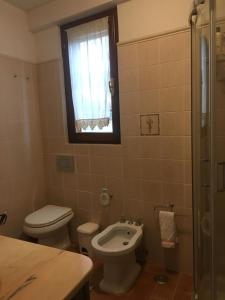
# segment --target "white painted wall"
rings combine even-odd
[[[188,18],[193,6],[193,0],[133,0],[120,4],[118,7],[119,29],[120,39],[121,42],[151,35],[167,31],[175,30],[179,28],[188,26]]]
[[[60,35],[60,31],[58,26],[55,25],[50,27],[45,30],[40,31],[35,34],[34,35],[36,39],[36,44],[37,62],[42,62],[49,61],[53,59],[56,59],[61,57],[61,46]]]
[[[125,2],[118,5],[119,30],[120,38],[120,43],[131,39],[139,39],[150,35],[172,30],[179,28],[188,26],[188,19],[192,6],[192,0],[132,0]],[[41,31],[35,34],[38,52],[38,61],[42,62],[53,59],[60,58],[61,49],[59,33],[56,24],[49,29]],[[36,26],[43,27],[46,22],[42,24],[43,20],[47,20],[47,15],[44,19],[38,18],[40,11],[35,10],[30,16],[35,17],[32,24]],[[98,0],[91,0],[92,4],[100,1]],[[90,4],[90,0],[85,1],[86,4]],[[77,0],[76,3],[81,2],[85,2],[81,0]],[[51,16],[52,20],[56,20],[56,16],[54,19],[52,14]],[[61,17],[63,18],[66,16],[61,13]],[[70,11],[73,16],[75,11]],[[58,12],[57,17],[59,19],[59,14]],[[71,0],[63,0],[67,2]],[[68,18],[68,11],[66,15]],[[81,6],[79,8],[81,11]],[[60,1],[62,0],[55,0]]]
[[[36,62],[35,38],[28,28],[28,21],[27,14],[23,11],[7,3],[2,0],[0,0],[0,54],[1,54],[13,57],[32,62]]]
[[[71,18],[72,17],[81,15],[81,16],[89,11],[99,10],[100,7],[104,8],[111,7],[111,6],[125,1],[130,1],[128,0],[62,0],[55,0],[37,8],[29,12],[29,19],[30,27],[32,31],[36,31],[58,23]]]

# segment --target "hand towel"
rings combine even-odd
[[[176,240],[176,233],[175,216],[175,212],[161,211],[159,213],[159,220],[161,236],[161,244],[163,248],[175,248]]]

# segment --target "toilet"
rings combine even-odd
[[[114,224],[109,226],[103,231],[97,235],[92,239],[92,246],[94,250],[96,257],[104,263],[104,275],[103,279],[100,284],[100,289],[107,293],[118,294],[122,294],[126,292],[131,288],[135,281],[141,270],[140,265],[136,261],[135,251],[141,241],[143,234],[143,224],[140,225],[130,224],[127,222],[122,223],[118,222]]]
[[[38,239],[38,243],[44,245],[53,247],[61,249],[67,249],[70,247],[71,243],[67,226],[69,221],[73,218],[74,214],[71,208],[52,205],[48,205],[30,214],[25,218],[23,227],[23,231],[29,236]]]

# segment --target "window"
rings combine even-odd
[[[119,95],[118,82],[117,49],[116,44],[118,40],[117,9],[113,9],[94,16],[67,24],[61,26],[61,35],[65,85],[67,114],[68,133],[70,143],[120,143]]]

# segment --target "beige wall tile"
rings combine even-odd
[[[140,68],[140,89],[143,90],[147,90],[156,89],[160,87],[160,69],[159,65],[155,65],[147,66],[145,65]]]
[[[90,150],[90,146],[85,144],[75,144],[74,147],[74,154],[77,155],[89,155]]]
[[[187,160],[191,160],[192,158],[192,149],[191,136],[187,136],[189,137],[185,137],[185,159]]]
[[[141,178],[144,180],[158,181],[161,180],[161,170],[160,166],[161,164],[160,160],[154,159],[141,159]]]
[[[188,185],[184,185],[184,193],[185,207],[189,209],[192,209],[192,185],[190,184],[186,184]]]
[[[143,180],[141,182],[141,199],[144,201],[149,201],[153,204],[155,205],[161,203],[162,203],[163,199],[162,196],[163,196],[162,192],[163,192],[162,186],[163,188],[162,182],[158,181],[159,182],[155,181]]]
[[[134,92],[138,91],[139,89],[139,75],[138,68],[128,68],[124,69],[121,69],[119,73],[119,88],[121,93]]]
[[[75,214],[76,214],[77,206],[77,191],[73,189],[64,189],[63,192],[63,204],[64,206],[72,208]]]
[[[91,211],[93,207],[92,199],[91,197],[91,193],[84,191],[78,191],[77,196],[77,205],[78,209],[83,209],[89,211]]]
[[[118,49],[118,62],[119,68],[124,68],[137,67],[139,63],[139,61],[138,48],[137,44],[128,44],[130,45],[123,46],[119,46]]]
[[[158,64],[159,62],[159,41],[158,39],[154,39],[152,40],[146,41],[139,43],[138,42],[138,47],[139,63],[144,66],[149,65]]]
[[[184,110],[185,100],[185,88],[183,87],[172,87],[170,88],[166,88],[160,89],[160,111],[163,112],[173,112],[182,111]]]
[[[91,173],[93,174],[104,175],[106,174],[106,161],[105,157],[101,156],[94,156],[90,158]]]
[[[63,173],[57,172],[63,176],[63,188],[66,189],[70,189],[77,190],[78,188],[78,178],[77,174],[76,174],[72,172]]]
[[[139,92],[129,92],[127,93],[120,93],[120,113],[125,115],[126,114],[138,114],[140,111],[140,96]]]
[[[166,182],[173,183],[184,183],[185,181],[185,163],[184,161],[174,160],[162,160],[161,162],[162,180]]]
[[[138,201],[134,199],[126,199],[125,202],[125,208],[124,213],[127,217],[133,219],[131,220],[139,219],[142,215],[143,217],[144,206],[144,202],[142,201]]]
[[[91,178],[92,184],[92,189],[93,193],[97,194],[99,195],[103,187],[106,187],[106,177],[102,175],[92,174]]]
[[[186,85],[185,88],[185,110],[187,111],[191,111],[191,85]]]
[[[140,119],[139,115],[121,115],[121,132],[123,136],[139,136],[140,134]]]
[[[122,178],[112,177],[107,177],[106,180],[106,185],[108,188],[110,194],[112,195],[112,199],[111,204],[111,206],[113,202],[116,202],[119,207],[122,207],[120,206],[123,199],[123,182]]]
[[[78,181],[78,190],[81,191],[86,191],[90,192],[92,191],[91,176],[88,172],[87,174],[84,173],[80,174],[79,173],[77,177]]]
[[[125,157],[124,160],[124,176],[125,178],[134,179],[139,179],[141,176],[141,163],[140,159],[133,159]]]
[[[187,75],[186,74],[187,71],[186,66],[186,61],[182,60],[183,61],[177,61],[165,63],[160,65],[160,74],[158,78],[160,77],[161,87],[163,88],[184,85],[186,82]]]
[[[159,112],[159,89],[154,89],[150,90],[140,91],[140,113],[143,114],[155,113]]]
[[[185,183],[188,184],[192,184],[192,165],[191,161],[185,161]]]
[[[126,198],[130,199],[130,198],[138,200],[140,200],[141,194],[141,182],[143,181],[136,179],[124,179],[124,184],[123,188],[124,194],[124,199]]]
[[[185,112],[164,112],[166,113],[161,113],[160,118],[161,122],[160,123],[160,131],[162,136],[182,136],[186,135],[187,131],[186,115]]]
[[[159,40],[160,58],[160,62],[164,62],[180,60],[185,59],[187,56],[187,38],[186,33],[178,33],[180,34],[175,34],[160,38]]]
[[[80,173],[89,173],[90,171],[90,160],[88,155],[83,155],[85,156],[77,156],[75,157],[75,161],[77,169],[77,172]]]
[[[172,136],[168,137],[161,137],[160,140],[160,157],[164,159],[179,159],[181,160],[186,158],[186,150],[187,152],[186,145],[186,139],[185,137],[181,137]]]
[[[143,138],[139,137],[128,136],[124,138],[124,142],[123,153],[124,157],[135,158],[140,158],[141,154],[141,139]]]
[[[175,183],[170,183],[164,182],[163,185],[163,197],[164,203],[168,203],[169,204],[171,203],[175,205],[175,212],[177,208],[182,207],[182,209],[185,205],[185,191],[184,186],[183,184]]]
[[[185,118],[184,116],[185,120],[185,135],[190,136],[191,136],[191,113],[190,111],[186,111],[185,114]]]
[[[140,142],[140,157],[143,158],[147,158],[156,159],[160,158],[160,142],[161,138],[158,136],[149,136],[147,137],[141,137]]]

